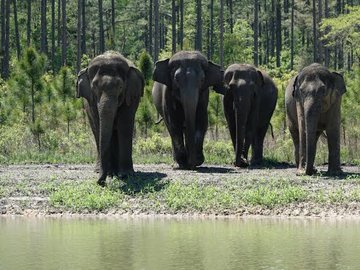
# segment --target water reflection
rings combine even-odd
[[[109,219],[58,219],[0,218],[0,269],[360,269],[360,220],[307,220],[293,219],[289,220],[275,219],[202,220],[130,219],[113,220]]]

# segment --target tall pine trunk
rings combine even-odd
[[[81,28],[81,33],[82,37],[81,39],[82,43],[81,48],[82,53],[85,54],[87,53],[86,42],[86,15],[85,4],[85,0],[82,0],[82,7],[81,14],[82,20],[81,18],[82,23]]]
[[[258,11],[259,5],[258,0],[254,0],[254,27],[253,25],[254,31],[254,50],[253,57],[254,65],[257,66],[258,66],[259,53],[258,38],[259,28],[258,13],[259,9]]]
[[[112,40],[112,44],[113,48],[112,49],[116,48],[115,47],[116,35],[115,37],[116,32],[115,17],[115,0],[111,0],[111,29],[112,35],[111,33]]]
[[[220,13],[219,17],[220,25],[220,38],[219,36],[220,42],[220,66],[223,67],[224,67],[224,46],[223,42],[224,36],[224,7],[224,0],[220,0]]]
[[[179,42],[181,51],[183,48],[184,31],[184,0],[180,0],[179,6],[180,12],[180,29],[179,31],[180,35],[179,35],[180,37]]]
[[[316,11],[316,0],[312,0],[312,7],[313,25],[313,62],[318,62],[318,57],[317,52],[318,54],[317,46],[318,48],[317,30],[317,26]]]
[[[209,49],[209,59],[213,59],[212,58],[214,54],[214,0],[210,0],[210,23],[209,44],[210,42]]]
[[[5,0],[1,0],[1,20],[1,32],[0,49],[0,55],[2,56],[4,55],[5,47],[5,20],[6,16],[4,16],[5,14]],[[4,59],[3,58],[1,63],[0,61],[0,75],[2,76],[4,75],[3,72]]]
[[[102,53],[105,51],[104,36],[103,16],[103,2],[102,0],[98,0],[98,5],[99,23],[99,52]]]
[[[202,51],[202,5],[201,0],[197,0],[196,3],[196,27],[195,46],[195,50]]]
[[[51,57],[52,69],[54,73],[55,71],[55,0],[51,0]]]
[[[155,63],[158,59],[159,53],[159,29],[159,0],[154,0],[154,61]]]
[[[172,0],[172,53],[174,54],[176,51],[176,5],[175,0]]]
[[[62,61],[61,61],[63,66],[65,66],[67,63],[67,26],[66,21],[67,17],[66,12],[66,0],[62,0],[61,6],[62,8],[62,38],[61,36],[62,44],[62,52],[61,57]]]
[[[58,0],[58,4],[57,21],[58,36],[57,41],[58,41],[57,43],[58,47],[60,47],[62,35],[62,29],[61,24],[62,26],[61,10],[61,4],[63,0]]]
[[[296,1],[292,0],[291,5],[291,23],[290,46],[290,58],[291,56],[290,63],[290,69],[293,70],[294,68],[294,14],[295,2]]]
[[[149,19],[148,26],[148,33],[149,37],[148,46],[148,51],[151,56],[153,53],[153,0],[149,0],[149,16],[148,21]]]
[[[19,59],[21,54],[20,36],[19,35],[18,19],[17,14],[18,14],[17,9],[17,1],[15,0],[13,0],[14,19],[15,33],[15,39],[17,55],[17,59]]]
[[[47,1],[45,0],[41,0],[41,42],[40,51],[43,53],[47,54],[47,26],[46,19]]]
[[[81,64],[81,54],[82,56],[81,47],[82,43],[81,42],[81,17],[82,19],[81,12],[82,8],[81,3],[82,5],[82,0],[78,0],[77,2],[78,6],[77,13],[77,72],[79,72]]]
[[[31,21],[32,17],[31,4],[31,0],[27,0],[27,46],[29,47],[31,44]]]
[[[282,41],[281,32],[282,34],[281,19],[281,4],[280,0],[277,0],[276,9],[276,66],[279,67],[281,66],[281,57]]]
[[[7,0],[5,4],[5,38],[4,42],[5,42],[4,46],[3,63],[3,78],[6,79],[9,77],[9,61],[10,57],[9,53],[10,47],[9,49],[10,39],[10,0]]]

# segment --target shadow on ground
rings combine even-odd
[[[263,163],[259,165],[253,165],[248,168],[253,169],[260,169],[264,168],[273,169],[282,169],[293,168],[297,167],[293,164],[285,162],[281,162],[271,159],[266,159],[266,157],[263,161]]]
[[[319,170],[316,174],[316,175],[321,176],[325,178],[327,178],[333,180],[347,180],[356,179],[360,179],[360,173],[350,172],[343,172],[336,174],[331,174],[327,173],[327,170]]]
[[[229,173],[235,172],[234,168],[223,167],[205,166],[200,166],[202,167],[198,167],[194,170],[197,172],[204,173],[216,173],[220,174]]]
[[[143,172],[137,171],[133,175],[128,177],[124,179],[118,179],[114,178],[109,185],[109,189],[119,189],[125,193],[131,195],[138,193],[146,193],[157,192],[163,189],[168,184],[168,180],[163,180],[167,175],[167,174],[156,172]]]

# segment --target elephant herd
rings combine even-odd
[[[164,121],[171,138],[174,159],[181,169],[193,169],[204,163],[203,144],[208,123],[209,86],[223,96],[224,111],[235,153],[235,166],[242,167],[261,164],[263,157],[263,143],[277,100],[278,90],[270,76],[249,64],[232,64],[224,71],[198,51],[181,51],[174,54],[171,58],[156,62],[153,74],[154,83],[152,93],[154,105]],[[85,108],[96,143],[97,153],[96,171],[99,172],[98,184],[104,187],[107,176],[125,177],[133,173],[132,144],[135,114],[145,85],[142,73],[127,59],[118,52],[109,51],[94,58],[87,67],[79,72],[77,83],[77,97],[85,98]],[[327,136],[329,153],[328,173],[340,173],[340,117],[341,97],[346,91],[344,79],[340,74],[330,71],[319,64],[312,64],[303,69],[289,83],[285,95],[287,122],[295,147],[295,157],[298,173],[311,175],[315,173],[314,163],[317,139],[325,131]],[[248,152],[251,145],[252,152],[250,163],[248,159]]]

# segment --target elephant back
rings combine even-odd
[[[175,65],[175,66],[185,62],[190,62],[195,61],[200,62],[203,67],[206,68],[208,67],[208,61],[207,59],[201,52],[197,51],[179,51],[172,56],[169,61],[169,65],[171,66]]]
[[[104,65],[109,65],[116,64],[121,66],[121,68],[125,74],[129,71],[130,67],[134,65],[120,53],[115,51],[106,51],[106,52],[102,54],[97,56],[90,62],[89,66]]]

